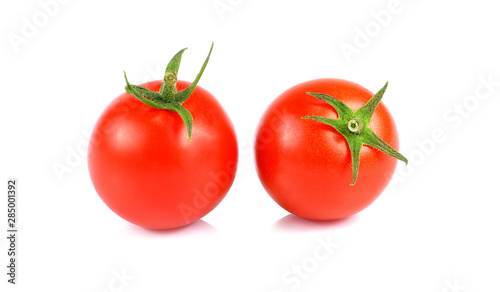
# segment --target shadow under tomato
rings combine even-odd
[[[321,231],[330,230],[343,227],[348,226],[354,223],[358,220],[358,215],[354,215],[343,219],[331,220],[315,220],[307,219],[297,216],[293,214],[289,214],[278,220],[273,224],[273,228],[280,231],[293,232],[314,232]]]
[[[131,232],[136,233],[141,235],[152,236],[157,236],[180,235],[184,236],[189,235],[212,234],[216,233],[218,231],[215,227],[203,220],[200,219],[188,225],[173,229],[161,230],[153,229],[149,229],[138,226],[137,225],[129,224],[128,228]]]

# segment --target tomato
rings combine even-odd
[[[124,219],[139,226],[152,229],[168,229],[180,227],[191,223],[207,214],[219,204],[230,188],[235,177],[238,155],[236,135],[231,121],[217,100],[205,89],[195,86],[189,98],[181,104],[192,116],[192,136],[184,119],[177,111],[155,108],[143,102],[132,94],[123,93],[112,101],[99,118],[91,135],[88,152],[88,165],[90,176],[96,191],[107,206]],[[158,93],[164,82],[159,80],[146,83],[135,89],[147,89]],[[189,87],[190,82],[174,81],[176,91],[181,92]]]
[[[395,170],[397,158],[406,162],[405,158],[397,152],[398,146],[398,136],[394,120],[386,107],[379,100],[385,91],[385,87],[375,97],[370,91],[355,83],[339,79],[318,79],[299,84],[289,89],[276,98],[263,114],[256,131],[255,152],[256,169],[261,182],[267,192],[278,204],[291,213],[309,219],[324,220],[341,219],[352,215],[364,209],[376,199],[387,185]],[[341,120],[338,114],[339,110],[346,111],[341,115],[349,117],[349,120]],[[383,150],[381,151],[366,144],[371,144]],[[366,123],[358,126],[357,121]],[[338,129],[331,126],[338,124]]]

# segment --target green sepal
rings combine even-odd
[[[152,107],[159,109],[165,109],[162,105],[157,102],[161,100],[159,94],[146,88],[139,86],[131,85],[128,80],[126,73],[124,71],[124,76],[127,84],[125,88],[127,93],[132,95],[142,102]]]
[[[353,176],[353,180],[350,185],[351,186],[352,186],[356,183],[359,171],[360,159],[361,149],[363,144],[360,140],[355,137],[351,137],[347,139],[351,154],[352,166]]]
[[[356,115],[363,119],[363,122],[368,125],[375,110],[378,106],[387,88],[388,84],[388,82],[386,82],[382,89],[381,89],[364,105],[359,109],[356,111]]]
[[[384,141],[378,136],[370,129],[369,128],[363,131],[366,131],[362,137],[362,143],[377,149],[389,155],[402,161],[407,165],[408,161],[403,155],[398,152],[387,143]]]
[[[175,94],[175,101],[176,101],[182,104],[182,103],[186,101],[190,95],[191,95],[200,79],[207,65],[212,52],[214,43],[212,41],[212,44],[209,53],[204,62],[200,70],[195,79],[191,84],[190,86],[183,90]]]
[[[166,68],[165,73],[170,72],[172,72],[176,74],[177,76],[180,65],[182,56],[182,55],[187,48],[185,48],[181,50],[171,59]]]
[[[186,127],[189,141],[191,141],[192,134],[193,118],[191,114],[186,108],[181,105],[177,103],[170,103],[166,105],[166,109],[174,111],[178,113],[182,119]]]
[[[332,119],[327,117],[319,116],[305,116],[301,118],[304,119],[310,119],[318,121],[328,125],[332,127],[338,131],[338,132],[344,136],[349,135],[349,131],[345,124],[343,120],[339,119]]]
[[[353,178],[351,185],[352,186],[356,183],[359,171],[361,149],[363,145],[368,145],[408,164],[408,160],[374,133],[369,127],[369,123],[376,108],[378,107],[388,85],[387,82],[383,88],[378,91],[368,102],[355,112],[350,109],[346,104],[334,97],[324,94],[307,92],[307,94],[324,101],[333,107],[337,112],[339,118],[335,119],[319,116],[305,116],[301,119],[311,119],[328,125],[332,127],[346,138],[351,154]]]
[[[335,109],[340,119],[346,120],[352,118],[354,114],[354,113],[346,104],[335,98],[325,94],[317,93],[306,92],[306,94],[307,94],[324,101]]]

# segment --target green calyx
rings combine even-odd
[[[178,93],[176,88],[178,70],[179,70],[182,54],[187,48],[180,50],[170,61],[166,68],[165,73],[159,92],[156,92],[141,86],[131,85],[128,80],[125,71],[124,76],[127,84],[125,88],[127,93],[132,95],[145,104],[154,108],[173,111],[179,114],[187,128],[189,140],[191,140],[192,132],[193,118],[191,114],[182,104],[187,100],[194,90],[204,71],[211,55],[213,48],[213,41],[207,57],[195,79],[190,86]]]
[[[305,116],[301,119],[310,119],[318,121],[331,126],[346,138],[351,153],[352,163],[353,179],[351,186],[355,185],[357,178],[359,169],[361,149],[363,145],[368,145],[381,151],[408,164],[408,160],[379,137],[368,127],[372,116],[375,110],[379,104],[388,85],[387,82],[383,88],[376,93],[366,104],[355,112],[342,102],[334,97],[324,94],[307,92],[307,94],[324,101],[333,107],[337,111],[338,119],[333,119],[320,116]]]

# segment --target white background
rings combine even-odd
[[[500,222],[498,180],[498,114],[500,87],[499,7],[491,0],[470,1],[390,0],[364,1],[255,1],[246,0],[166,1],[62,1],[45,11],[41,4],[50,0],[4,1],[0,5],[0,80],[1,84],[0,125],[0,179],[3,183],[0,205],[0,291],[393,291],[500,291],[500,236]],[[213,40],[215,45],[211,60],[199,84],[214,94],[228,112],[238,133],[240,160],[236,182],[222,203],[202,220],[184,229],[156,233],[128,224],[109,210],[95,193],[88,174],[84,154],[88,134],[107,103],[124,91],[123,69],[133,84],[162,78],[165,65],[180,48],[189,47],[183,58],[179,79],[193,81]],[[391,81],[383,100],[395,118],[400,136],[400,151],[410,159],[409,167],[400,162],[392,183],[374,204],[355,216],[342,221],[316,223],[293,217],[274,203],[261,186],[254,169],[251,144],[257,123],[266,106],[280,93],[297,83],[321,77],[335,77],[354,81],[374,92]],[[12,176],[19,179],[18,285],[7,284],[6,180]],[[58,178],[52,167],[60,162],[71,169]],[[356,51],[347,57],[342,47],[350,46]],[[489,90],[479,80],[494,80]],[[330,242],[333,247],[326,249],[319,242]],[[292,274],[299,268],[304,274]],[[432,139],[438,131],[440,139]],[[321,252],[320,260],[313,258]]]

